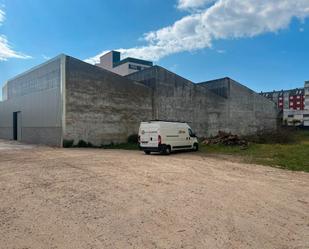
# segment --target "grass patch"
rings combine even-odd
[[[210,145],[200,145],[200,150],[204,153],[208,154],[212,154],[235,155],[240,157],[244,162],[265,165],[287,169],[295,171],[302,171],[309,172],[309,131],[296,130],[290,135],[294,137],[291,139],[295,142],[291,143],[291,142],[285,144],[283,143],[272,143],[274,144],[266,143],[250,143],[248,148],[244,149],[238,146]]]

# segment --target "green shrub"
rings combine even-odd
[[[78,145],[77,143],[77,147],[84,148],[89,147],[87,142],[86,142],[83,140],[79,140]]]
[[[63,147],[65,148],[69,148],[73,147],[74,143],[74,140],[63,140]]]
[[[91,142],[88,142],[87,144],[89,148],[94,148],[98,146],[94,146]]]
[[[100,148],[107,149],[105,148],[110,148],[114,146],[114,144],[115,143],[111,142],[108,144],[102,143],[100,147]]]
[[[133,134],[129,136],[127,140],[128,143],[131,144],[137,144],[138,142],[138,134]]]

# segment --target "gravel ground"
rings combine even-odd
[[[279,248],[309,249],[309,173],[293,172],[257,165],[248,165],[212,157],[206,157],[198,153],[180,153],[169,156],[152,155],[148,157],[141,152],[135,151],[88,149],[63,149],[17,144],[0,141],[0,248],[36,249],[49,248],[81,249],[110,248],[211,248]]]

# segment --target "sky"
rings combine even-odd
[[[122,52],[123,58],[129,56],[149,60],[195,82],[200,82],[225,77],[230,77],[258,92],[303,87],[305,81],[309,79],[309,0],[146,0],[65,0],[0,0],[0,87],[8,79],[62,53],[69,55],[94,64],[105,51],[118,50]]]

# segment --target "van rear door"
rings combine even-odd
[[[140,146],[143,147],[158,147],[158,143],[159,127],[158,125],[149,123],[147,123],[141,125],[139,133],[140,137]]]

